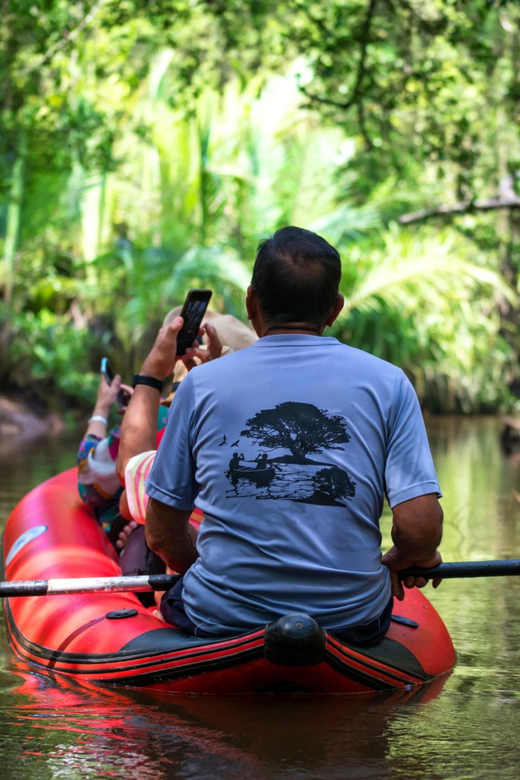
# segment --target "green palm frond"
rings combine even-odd
[[[349,203],[343,203],[324,216],[310,223],[308,229],[327,237],[328,241],[334,245],[344,245],[360,241],[365,237],[370,230],[380,227],[381,221],[378,211],[371,204],[361,207],[356,207]]]
[[[447,295],[453,303],[472,296],[476,287],[486,287],[495,297],[500,296],[512,305],[517,299],[516,294],[499,273],[468,259],[467,255],[475,250],[468,242],[464,242],[453,234],[433,234],[425,237],[411,236],[394,230],[383,236],[383,248],[372,252],[364,261],[357,280],[347,294],[346,306],[341,316],[345,317],[352,309],[377,306],[378,297],[397,307],[415,307],[419,301],[436,308]]]
[[[217,246],[210,247],[193,247],[185,253],[176,265],[165,289],[167,295],[173,296],[185,289],[187,284],[194,282],[232,285],[242,292],[246,291],[250,281],[251,274],[235,252],[228,248]]]
[[[450,231],[413,233],[393,227],[381,237],[382,245],[375,249],[372,242],[363,253],[363,244],[346,253],[351,258],[349,269],[350,290],[345,289],[346,305],[332,332],[352,345],[364,349],[404,368],[414,379],[420,398],[433,409],[448,408],[470,412],[478,408],[480,403],[499,403],[504,394],[504,376],[513,371],[514,357],[512,350],[503,338],[499,304],[518,305],[518,296],[499,273],[479,263],[473,244]]]

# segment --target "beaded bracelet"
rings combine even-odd
[[[107,420],[104,416],[100,415],[95,415],[90,418],[89,417],[88,423],[94,422],[96,421],[106,424],[104,425],[109,425]]]

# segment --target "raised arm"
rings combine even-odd
[[[88,422],[88,426],[85,432],[85,436],[93,435],[103,439],[107,434],[108,418],[113,405],[115,404],[117,395],[121,385],[121,377],[117,374],[110,386],[101,374],[95,405],[90,418]]]
[[[135,388],[121,427],[121,436],[116,466],[119,479],[123,485],[126,465],[133,456],[156,448],[156,430],[158,409],[160,400],[160,392],[157,388],[144,384],[138,384]],[[175,364],[179,359],[176,354],[177,344],[177,336],[183,325],[183,319],[179,316],[160,329],[153,346],[142,366],[140,375],[163,381],[172,374]],[[194,357],[200,362],[206,362],[220,356],[222,352],[222,343],[213,327],[207,323],[202,330],[206,332],[208,339],[207,348],[194,347],[186,350],[186,357],[182,358],[188,369],[195,365]]]
[[[143,384],[137,384],[122,423],[118,457],[116,463],[117,475],[124,486],[124,476],[126,465],[133,456],[146,451],[156,449],[157,417],[161,394],[160,390],[155,387]],[[153,346],[141,368],[140,375],[153,378],[161,382],[172,374],[177,358],[176,354],[177,336],[183,323],[182,317],[176,317],[171,323],[160,329]]]

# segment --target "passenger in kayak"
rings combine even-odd
[[[243,633],[288,613],[303,612],[346,641],[367,644],[381,640],[389,626],[392,603],[392,571],[395,595],[403,596],[395,573],[412,564],[428,567],[438,564],[443,514],[438,499],[440,492],[418,399],[408,379],[398,367],[322,334],[340,314],[344,301],[339,291],[341,264],[337,251],[320,236],[297,227],[286,227],[260,245],[246,301],[248,315],[259,339],[251,348],[193,369],[181,384],[172,405],[167,427],[146,486],[150,497],[146,519],[147,544],[173,569],[184,574],[183,580],[164,596],[161,608],[166,619],[189,632],[205,636]],[[280,468],[266,486],[265,480],[240,479],[234,488],[227,477],[231,443],[238,443],[248,462],[265,450]],[[393,513],[393,547],[382,559],[379,521],[386,496]],[[195,505],[203,511],[205,519],[197,538],[187,524]],[[425,577],[404,584],[424,586]]]
[[[116,468],[120,482],[124,489],[120,504],[122,514],[129,520],[133,520],[140,524],[144,524],[148,498],[144,490],[144,480],[149,472],[162,437],[164,429],[155,436],[154,424],[159,406],[164,403],[169,406],[180,383],[197,359],[202,362],[219,357],[222,353],[222,344],[213,326],[209,325],[203,330],[207,335],[207,343],[204,348],[194,347],[187,350],[186,357],[182,360],[178,359],[175,354],[176,338],[182,326],[183,322],[178,313],[180,306],[168,313],[149,354],[145,360],[139,376],[146,376],[147,366],[160,353],[164,358],[165,374],[161,384],[173,374],[173,383],[169,397],[163,400],[157,386],[146,384],[140,384],[134,402],[130,404],[121,429],[121,439],[116,462]]]
[[[117,374],[110,386],[101,375],[95,405],[85,433],[80,443],[77,454],[78,474],[78,488],[81,498],[92,510],[119,553],[125,550],[121,565],[129,569],[124,573],[132,573],[142,569],[143,556],[126,549],[129,536],[144,520],[147,499],[142,484],[134,479],[131,484],[136,487],[137,492],[128,492],[131,498],[135,495],[136,501],[131,509],[127,506],[124,476],[118,477],[116,466],[120,446],[121,424],[108,429],[108,417],[121,387],[130,398],[133,392],[133,388],[121,383],[121,377]],[[195,361],[204,362],[252,343],[256,338],[252,331],[230,315],[222,315],[209,310],[202,322],[208,325],[203,347],[187,351],[186,364],[176,361],[173,387],[176,388]],[[135,455],[156,449],[165,426],[168,409],[173,397],[172,391],[167,398],[158,398],[152,387],[153,413],[148,417],[142,413],[132,418],[138,421],[129,439],[130,426],[127,426],[127,435],[122,458],[126,462]],[[231,343],[223,346],[219,339],[212,344],[217,332],[212,322],[216,322],[218,330]],[[175,307],[165,318],[166,325],[180,313],[181,307]],[[122,415],[126,414],[127,406],[119,410]],[[135,461],[135,469],[142,469],[141,464]]]
[[[250,345],[258,338],[249,328],[231,315],[222,315],[210,310],[206,312],[201,333],[202,343],[193,345],[182,359],[176,357],[176,339],[183,323],[180,313],[181,307],[177,307],[167,314],[154,344],[141,369],[141,375],[147,376],[150,370],[162,375],[161,383],[174,373],[173,389],[165,403],[170,403],[181,381],[193,367],[226,355]],[[156,451],[154,425],[161,396],[153,385],[139,384],[124,419],[121,431],[121,438],[116,465],[120,481],[125,487],[121,502],[121,512],[129,520],[144,524],[148,497],[145,492],[144,483],[152,466]],[[141,527],[132,533],[124,552],[125,563],[125,573],[132,573],[133,569],[128,560],[131,556],[137,561],[136,566],[142,568],[142,547],[140,556],[138,544],[144,543],[144,535]],[[202,513],[195,513],[191,524],[199,525],[202,518]],[[163,431],[156,437],[158,446]],[[137,552],[130,551],[135,545]]]
[[[122,388],[130,399],[133,389],[121,383],[121,377],[116,375],[110,386],[101,374],[95,405],[84,435],[81,440],[77,454],[78,476],[78,489],[82,500],[89,506],[114,545],[119,550],[123,549],[124,543],[119,534],[127,527],[123,537],[135,526],[119,514],[119,503],[123,490],[118,479],[115,466],[120,440],[120,424],[108,429],[108,419],[118,393]],[[125,406],[120,411],[124,414]]]

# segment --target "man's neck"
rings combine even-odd
[[[323,328],[319,329],[316,325],[309,323],[281,323],[279,324],[272,324],[267,326],[262,336],[273,335],[295,334],[312,335],[322,336]]]

